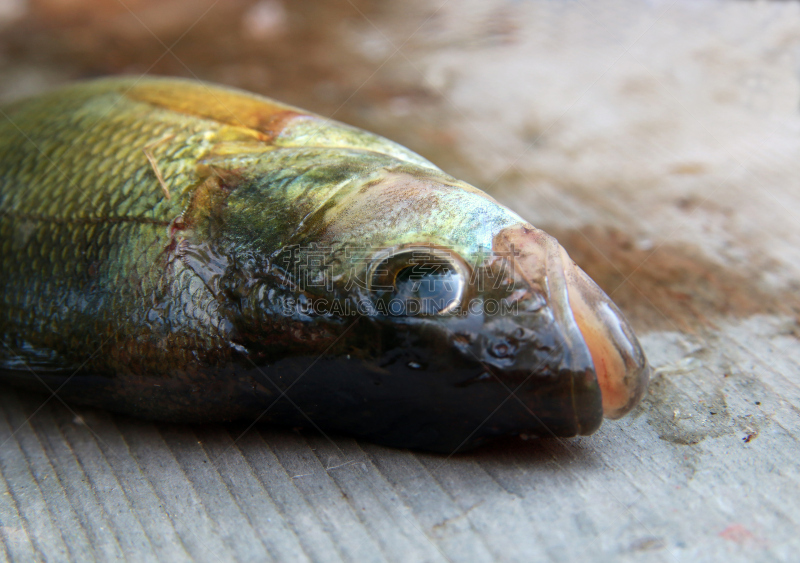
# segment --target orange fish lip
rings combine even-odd
[[[514,268],[517,274],[530,288],[543,294],[552,312],[554,320],[569,347],[569,365],[563,367],[573,372],[588,370],[598,386],[602,397],[603,415],[608,418],[619,418],[631,410],[643,397],[649,379],[650,369],[641,347],[628,322],[613,302],[571,259],[564,248],[550,235],[528,224],[517,224],[505,229],[496,235],[495,246],[511,248],[514,252]]]
[[[622,417],[637,405],[645,393],[651,372],[641,346],[624,316],[613,302],[579,266],[570,260],[565,272],[569,293],[571,309],[592,356],[596,374],[602,393],[604,417],[613,419]]]

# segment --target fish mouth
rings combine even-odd
[[[562,370],[574,374],[583,374],[594,381],[576,381],[575,389],[600,388],[603,415],[608,418],[619,418],[631,410],[644,395],[650,375],[650,369],[640,345],[629,324],[617,307],[589,276],[575,264],[555,238],[528,224],[517,224],[502,230],[494,237],[493,248],[513,255],[514,271],[532,289],[544,295],[553,315],[553,320],[564,340],[565,349]],[[590,404],[592,399],[575,395],[574,400],[576,419],[581,420],[582,403]]]
[[[640,344],[628,322],[613,302],[577,264],[569,260],[565,273],[572,312],[591,354],[598,382],[602,392],[604,417],[615,419],[623,416],[636,406],[645,393],[651,372]]]

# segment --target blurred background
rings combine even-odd
[[[597,435],[567,441],[535,440],[447,458],[259,427],[234,444],[240,428],[157,425],[86,409],[70,411],[53,401],[40,411],[42,397],[0,390],[0,536],[9,559],[202,559],[554,561],[794,560],[800,545],[800,449],[800,2],[757,0],[11,0],[0,0],[0,103],[33,94],[72,80],[122,73],[183,76],[240,87],[382,134],[417,151],[453,175],[476,185],[559,239],[573,257],[618,303],[640,335],[655,372],[649,394],[629,418],[606,422]]]
[[[247,89],[380,133],[419,152],[450,173],[485,189],[536,225],[556,233],[571,253],[623,307],[639,327],[692,329],[710,315],[779,310],[796,295],[800,246],[797,225],[800,136],[800,3],[718,0],[606,0],[599,2],[528,0],[413,0],[395,3],[385,0],[0,0],[0,101],[27,96],[71,80],[113,74],[156,74],[190,77]]]

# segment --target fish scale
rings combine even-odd
[[[136,319],[145,304],[133,296],[158,286],[161,273],[152,269],[155,257],[168,242],[163,233],[165,224],[179,213],[186,201],[166,201],[142,149],[167,131],[181,130],[175,141],[180,144],[194,134],[179,117],[168,112],[156,111],[155,120],[136,120],[150,107],[134,104],[125,112],[128,116],[108,118],[111,103],[90,99],[91,107],[63,114],[73,119],[42,120],[37,107],[27,112],[10,112],[13,123],[5,122],[0,129],[0,162],[21,162],[22,166],[4,170],[2,177],[3,193],[12,193],[12,199],[4,198],[0,211],[4,218],[2,232],[3,240],[11,239],[21,217],[36,224],[37,244],[4,252],[4,260],[18,266],[17,283],[7,284],[3,295],[6,306],[28,311],[28,318],[13,324],[33,326],[35,333],[42,332],[48,322],[60,325],[59,330],[83,334],[79,349],[95,350],[109,337],[116,340],[126,333],[137,332],[132,325],[111,328],[116,317]],[[94,293],[86,302],[86,310],[95,309],[91,316],[89,331],[72,310],[68,316],[51,307],[52,295]],[[169,151],[169,146],[156,147],[153,153],[167,162],[165,180],[172,191],[180,194],[179,187],[197,180],[184,172]],[[40,282],[39,276],[46,276],[51,280],[38,303],[28,305],[26,298]],[[93,282],[91,277],[117,290],[105,297],[102,291],[86,291]],[[128,241],[150,241],[147,251],[140,254]],[[26,186],[27,190],[9,190],[9,182]],[[202,148],[182,157],[197,157]],[[76,189],[62,189],[65,181]],[[185,150],[185,144],[173,150]],[[27,252],[26,261],[19,252]],[[78,269],[82,275],[71,275]]]
[[[130,123],[115,121],[104,123],[101,115],[88,116],[76,122],[64,121],[60,130],[28,128],[25,118],[16,125],[25,128],[27,137],[39,150],[27,151],[25,158],[31,170],[42,156],[52,162],[39,174],[25,174],[18,180],[33,189],[15,195],[24,201],[14,201],[11,207],[3,206],[3,212],[13,209],[17,211],[41,210],[43,201],[51,202],[42,215],[54,218],[103,218],[110,215],[106,210],[114,210],[116,216],[148,216],[153,219],[167,219],[170,213],[175,213],[176,204],[164,200],[150,165],[144,156],[143,149],[150,143],[159,139],[162,132],[179,124],[173,115],[172,123],[153,125],[130,131]],[[190,179],[174,164],[166,166],[165,180],[174,187],[185,184]],[[176,163],[175,157],[159,146],[153,151],[167,163]],[[8,133],[11,125],[6,122],[2,135],[8,146],[19,142]],[[66,191],[59,186],[65,181],[74,184],[76,189]],[[17,178],[16,169],[4,175],[5,182]],[[0,150],[1,159],[13,161],[15,156]],[[176,143],[186,142],[190,135],[176,137]],[[56,155],[54,148],[75,147]],[[101,150],[84,150],[84,148],[100,146]],[[141,189],[145,183],[150,184],[151,190]],[[125,206],[126,214],[119,213],[120,206]],[[195,154],[182,156],[188,158],[200,156]],[[28,118],[35,123],[37,115]],[[123,184],[128,184],[127,189],[120,189]],[[107,139],[107,143],[96,140]]]

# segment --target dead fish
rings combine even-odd
[[[501,435],[570,436],[592,434],[606,417],[622,417],[642,398],[650,371],[637,338],[616,306],[570,258],[557,241],[481,191],[446,174],[419,155],[379,136],[255,95],[193,81],[157,78],[114,78],[79,83],[2,108],[0,123],[0,198],[3,298],[0,307],[0,381],[57,394],[65,400],[158,420],[199,422],[247,419],[342,433],[393,446],[453,453]]]

